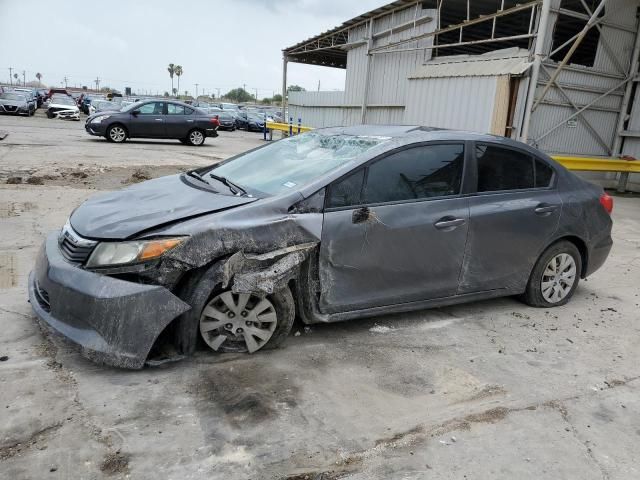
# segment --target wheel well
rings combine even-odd
[[[585,242],[580,238],[576,236],[566,236],[556,240],[555,244],[560,241],[568,241],[574,244],[578,250],[581,256],[582,267],[581,272],[581,278],[585,278],[585,273],[587,272],[588,262],[588,250]]]

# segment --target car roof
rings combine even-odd
[[[547,157],[542,152],[524,143],[501,136],[478,132],[412,125],[357,125],[346,127],[332,127],[314,130],[319,133],[329,135],[379,136],[393,138],[395,146],[424,141],[445,141],[450,140],[498,143],[503,145],[526,150],[538,156]]]

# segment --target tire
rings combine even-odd
[[[204,132],[199,129],[193,129],[188,133],[187,140],[188,144],[195,146],[201,146],[204,144],[206,136]]]
[[[262,298],[248,294],[234,294],[230,290],[220,291],[214,291],[200,314],[199,323],[200,338],[213,350],[222,353],[254,353],[262,349],[270,349],[275,348],[285,340],[293,325],[295,314],[294,300],[289,289],[286,287],[280,291]]]
[[[127,139],[128,133],[125,127],[121,124],[116,123],[108,127],[106,134],[107,140],[113,143],[123,143]]]
[[[527,305],[540,308],[549,308],[564,305],[571,299],[578,285],[582,271],[582,258],[580,252],[574,244],[568,241],[560,241],[547,248],[539,258],[533,269],[524,294],[519,298]]]
[[[47,118],[52,119],[54,116],[51,112],[47,111],[46,116],[47,114]]]

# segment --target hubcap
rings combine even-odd
[[[575,282],[577,270],[574,258],[570,254],[562,253],[553,257],[547,265],[543,273],[541,283],[541,291],[544,299],[550,303],[557,303],[564,299],[570,292]]]
[[[119,142],[123,141],[126,135],[124,129],[116,126],[117,127],[113,127],[110,131],[110,138],[115,142]]]
[[[277,316],[273,304],[267,299],[248,294],[236,294],[228,291],[220,294],[213,298],[203,310],[200,320],[200,331],[204,340],[213,350],[218,351],[223,344],[231,349],[239,351],[245,350],[252,353],[260,349],[269,341],[277,325]]]
[[[204,140],[203,134],[201,132],[197,131],[193,131],[190,135],[190,139],[192,143],[197,145],[201,144]]]

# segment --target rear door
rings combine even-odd
[[[132,112],[130,115],[129,130],[130,136],[134,137],[157,138],[165,137],[166,133],[165,126],[165,102],[151,102],[140,105],[135,111],[140,112],[136,114]]]
[[[538,256],[557,231],[562,205],[561,199],[555,187],[555,176],[552,167],[544,161],[536,158],[527,151],[490,143],[477,143],[473,149],[476,162],[472,164],[477,173],[477,193],[469,197],[470,217],[469,234],[458,294],[503,289],[521,290],[525,288],[529,275]]]
[[[186,115],[186,107],[179,104],[167,103],[167,114],[165,118],[167,137],[172,138],[186,138],[188,132],[194,125],[194,114]],[[189,112],[193,112],[193,109],[188,108]]]
[[[456,142],[415,146],[396,151],[381,158],[337,181],[329,187],[324,217],[320,255],[320,277],[322,290],[319,307],[326,312],[346,311],[450,296],[456,293],[464,253],[468,224],[468,199],[461,195],[465,151],[464,144]]]

